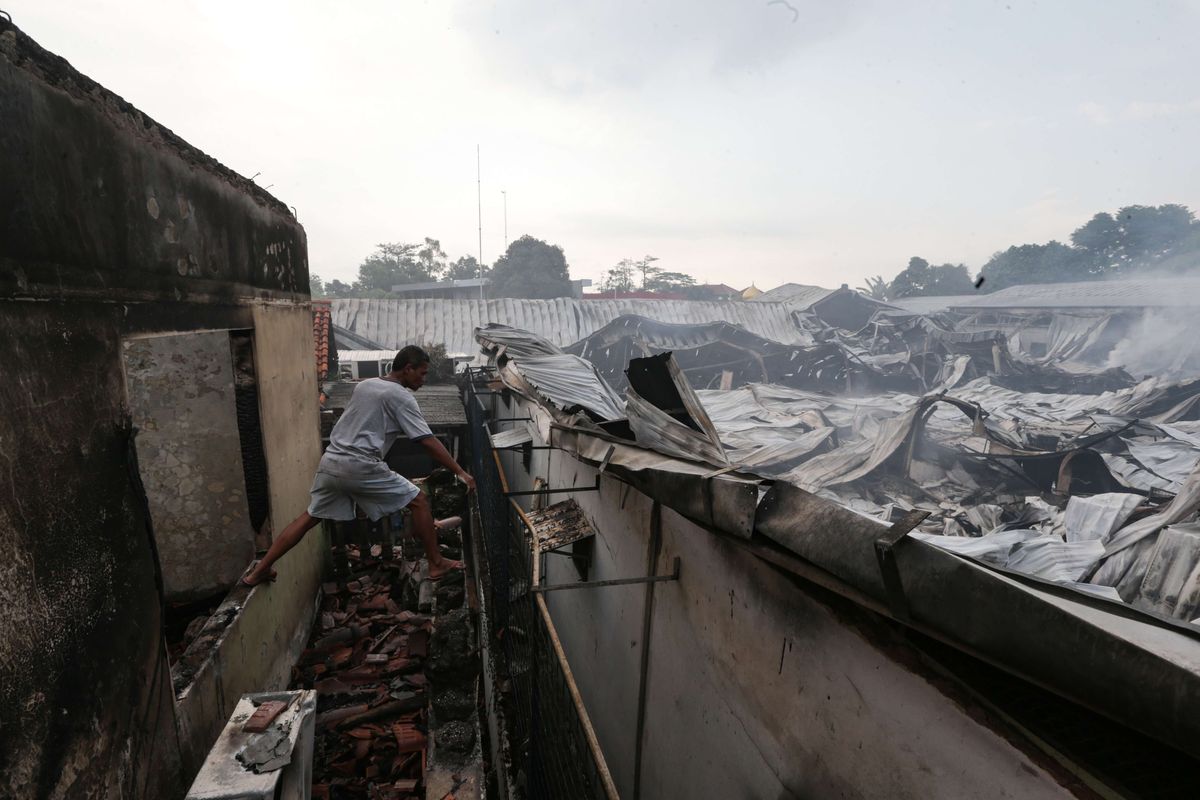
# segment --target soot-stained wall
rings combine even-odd
[[[308,300],[305,235],[287,208],[45,51],[0,17],[0,365],[0,634],[0,796],[22,798],[176,797],[186,788],[179,767],[180,744],[161,627],[162,580],[139,471],[122,371],[122,342],[131,336],[182,331],[254,328],[253,302],[293,305]]]

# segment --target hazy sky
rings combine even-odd
[[[295,207],[308,235],[312,271],[349,282],[376,242],[438,238],[452,257],[477,251],[475,145],[483,146],[483,259],[492,262],[504,247],[501,189],[508,192],[508,235],[530,234],[564,247],[574,277],[596,278],[622,257],[658,256],[663,268],[688,272],[702,281],[766,287],[789,281],[832,286],[880,273],[890,278],[913,255],[978,267],[999,247],[1065,237],[1095,212],[1130,204],[1184,203],[1200,211],[1199,2],[925,2],[766,0],[516,0],[512,2],[299,2],[135,0],[0,0],[22,30],[214,157]]]

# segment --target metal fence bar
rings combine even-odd
[[[476,392],[479,375],[473,372],[466,393],[472,468],[476,480],[484,564],[479,565],[480,578],[488,598],[489,626],[495,640],[491,651],[496,654],[494,695],[503,699],[509,759],[509,779],[516,784],[524,783],[529,800],[559,800],[567,798],[616,800],[617,795],[547,611],[531,592],[536,572],[531,538],[506,494],[508,487],[485,425],[490,412],[483,401],[485,392]]]

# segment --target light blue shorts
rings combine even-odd
[[[418,487],[392,470],[383,462],[378,462],[376,466],[369,466],[351,471],[338,470],[338,474],[317,471],[310,493],[311,499],[308,514],[314,518],[345,521],[354,520],[356,505],[374,522],[407,506],[420,493]]]

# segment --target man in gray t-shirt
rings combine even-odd
[[[346,521],[355,519],[355,505],[374,521],[408,506],[411,511],[414,531],[423,544],[429,564],[429,575],[436,579],[463,564],[440,556],[437,533],[428,499],[409,481],[391,470],[383,459],[397,437],[402,434],[425,447],[434,461],[451,470],[473,490],[475,485],[472,477],[462,469],[430,430],[412,394],[424,384],[430,358],[420,347],[408,346],[399,351],[387,376],[365,380],[357,385],[346,408],[331,432],[329,445],[321,458],[310,494],[312,499],[307,511],[287,526],[276,539],[264,557],[241,579],[247,586],[275,579],[272,564],[302,539],[306,532],[324,519]]]

